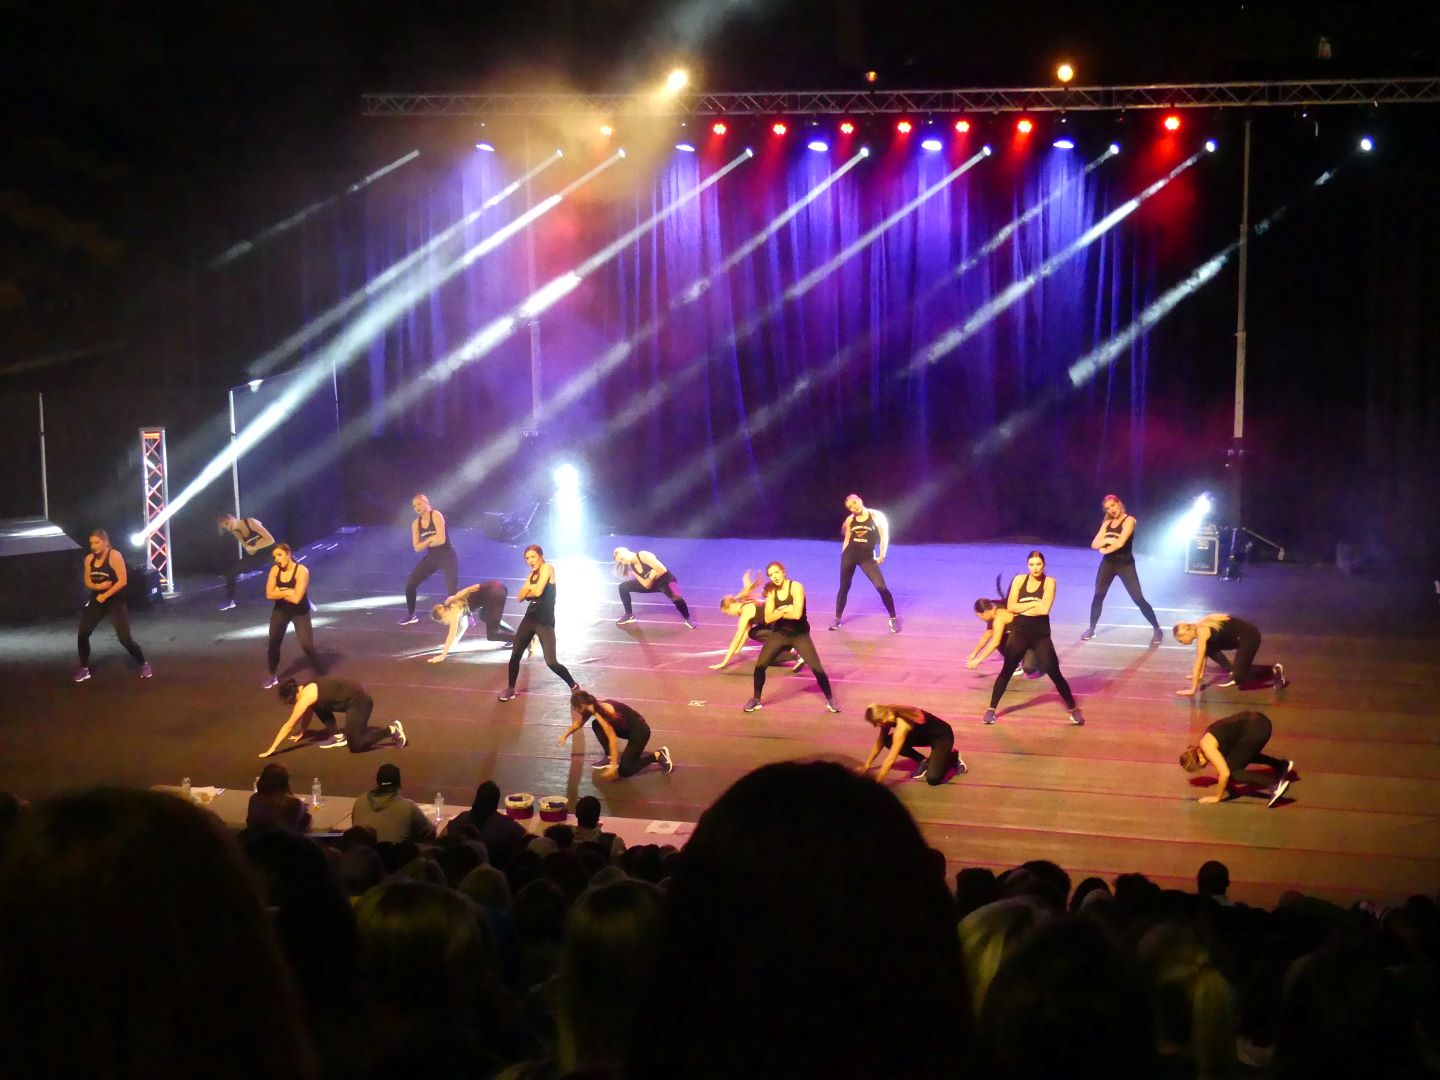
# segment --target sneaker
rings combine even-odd
[[[982,718],[982,722],[987,725],[993,725],[996,721],[996,710],[992,708],[986,710]]]
[[[838,714],[842,711],[841,709],[833,697],[826,698],[826,711],[833,714]]]
[[[1083,715],[1080,709],[1077,707],[1069,711],[1069,718],[1071,723],[1076,726],[1084,726],[1085,720]]]
[[[78,684],[91,678],[91,670],[86,666],[82,666],[77,669],[71,679]]]
[[[1295,763],[1293,759],[1287,759],[1283,768],[1280,773],[1280,780],[1288,780],[1294,770]]]
[[[403,626],[416,624],[420,622],[418,615],[412,613],[398,620],[397,625]]]
[[[1272,673],[1274,681],[1274,685],[1276,689],[1283,689],[1288,686],[1288,681],[1285,677],[1283,664],[1277,663],[1272,666]]]
[[[961,757],[958,751],[952,750],[951,762],[951,766],[954,770],[954,775],[958,777],[964,775],[968,772],[968,767]]]
[[[759,710],[763,707],[760,697],[751,697],[743,707],[743,712],[752,713]]]
[[[408,738],[404,730],[402,722],[398,720],[390,725],[389,731],[397,739],[397,747],[402,749],[408,744]]]
[[[1161,628],[1157,627],[1153,631],[1151,641],[1151,645],[1161,645],[1164,641],[1164,632]]]
[[[927,759],[916,763],[915,770],[908,779],[917,781],[925,779],[929,763]]]
[[[1229,688],[1237,686],[1233,672],[1226,675],[1224,681],[1215,684],[1219,688]]]
[[[639,620],[632,614],[627,614],[617,619],[615,625],[621,627],[635,623]]]
[[[674,763],[668,746],[661,746],[658,750],[660,767],[663,773],[668,774],[672,772],[674,768]]]
[[[348,743],[347,737],[342,733],[337,733],[324,739],[317,744],[318,749],[333,749],[346,747]]]
[[[590,768],[598,770],[608,768],[610,764],[610,759],[607,757],[603,757],[590,763]]]
[[[1291,783],[1290,779],[1282,779],[1276,786],[1267,804],[1267,808],[1273,808],[1284,795]]]
[[[517,690],[513,687],[509,687],[498,696],[498,700],[502,702],[507,702],[514,699],[517,695]]]
[[[140,678],[145,679],[151,678],[153,674],[151,666],[148,662],[140,664],[139,673]]]
[[[262,682],[262,689],[266,690],[276,688],[279,684],[279,679],[274,675],[270,675],[266,680]]]
[[[1080,636],[1080,641],[1086,641],[1090,640],[1094,637],[1095,631],[1095,627],[1090,627],[1084,630]]]
[[[803,657],[799,657],[794,662],[791,667],[792,672],[800,672],[807,666],[807,662]]]
[[[837,631],[841,629],[842,623],[838,617],[829,625],[828,629],[831,631]]]
[[[233,610],[237,607],[237,602],[232,599],[223,603],[218,607],[218,611],[223,612]]]
[[[686,627],[692,630],[698,629],[698,625],[689,619],[685,619],[685,623]]]
[[[892,616],[888,618],[888,626],[891,633],[898,633],[900,630],[900,626],[898,616]]]

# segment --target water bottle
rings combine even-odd
[[[252,793],[258,792],[258,783],[259,777],[257,774],[252,781]]]
[[[438,830],[444,819],[444,799],[443,792],[437,791],[435,798],[434,808],[435,812],[435,823]]]
[[[183,778],[181,786],[181,794],[184,799],[188,801],[192,801],[191,786],[191,779],[187,776]]]
[[[323,804],[321,780],[317,777],[312,780],[311,795],[311,807],[318,807]]]

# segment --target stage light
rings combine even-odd
[[[1067,62],[1059,64],[1056,70],[1056,77],[1062,83],[1068,83],[1074,78],[1075,72],[1073,66]]]
[[[557,493],[573,492],[578,491],[580,484],[580,473],[577,467],[569,463],[563,463],[555,468],[552,473],[552,477]]]
[[[612,136],[614,134],[614,130],[612,126],[608,124],[603,124],[598,129],[600,135],[607,138]]]
[[[822,153],[827,152],[829,148],[826,142],[817,139],[807,143],[807,149],[815,152]]]
[[[722,136],[726,134],[728,130],[727,125],[723,122],[716,121],[711,128],[713,135]]]
[[[264,380],[256,378],[258,379],[253,379],[248,382],[248,387],[252,393],[257,392]]]
[[[1202,492],[1191,504],[1171,525],[1165,534],[1168,546],[1172,548],[1183,548],[1206,522],[1214,508],[1214,504],[1209,492]]]
[[[1363,136],[1359,142],[1359,149],[1363,152],[1369,153],[1374,149],[1374,141],[1368,136]]]
[[[689,81],[688,72],[683,69],[675,68],[668,74],[665,84],[666,91],[671,94],[675,94],[686,87]]]
[[[1205,151],[1209,153],[1214,153],[1217,148],[1217,144],[1215,140],[1211,139],[1207,139],[1204,144]]]
[[[1057,149],[1069,151],[1075,149],[1075,144],[1072,139],[1062,137],[1053,141],[1052,146]]]
[[[783,136],[787,133],[788,129],[787,125],[783,122],[778,122],[778,121],[773,124],[771,129],[773,134],[776,136]]]
[[[839,130],[842,135],[848,136],[853,134],[855,130],[855,125],[850,121],[846,120],[841,122],[839,126]]]
[[[991,156],[992,152],[992,147],[988,144],[983,147],[981,152],[985,156]]]
[[[585,530],[585,508],[581,488],[582,477],[579,469],[571,463],[562,463],[552,470],[554,489],[550,502],[550,528],[549,545],[557,555],[574,553],[582,546]]]
[[[494,153],[495,149],[493,145],[484,141],[475,143],[475,149],[486,152]]]
[[[1172,133],[1178,131],[1181,126],[1181,120],[1178,115],[1173,113],[1166,116],[1163,121],[1163,126],[1165,130]]]
[[[858,152],[860,156],[869,158],[871,152],[868,146],[862,146]]]
[[[969,121],[965,119],[960,119],[955,122],[954,127],[957,133],[964,134],[968,133],[971,129],[971,125]]]
[[[1121,151],[1119,144],[1112,142],[1109,146],[1109,153],[1113,156],[1118,155]]]
[[[867,83],[874,84],[878,79],[878,72],[874,70],[865,71],[864,78]]]
[[[913,126],[911,122],[907,120],[900,120],[896,125],[896,131],[901,134],[908,134],[912,132]]]
[[[921,148],[928,152],[937,152],[941,150],[943,145],[939,139],[931,137],[922,141]]]
[[[696,153],[696,148],[691,144],[684,142],[675,144],[675,149],[683,152],[692,153]]]
[[[1030,119],[1026,118],[1022,118],[1017,123],[1016,127],[1018,132],[1023,135],[1028,135],[1033,131],[1034,125]]]

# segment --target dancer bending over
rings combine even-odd
[[[1179,758],[1180,765],[1189,773],[1197,772],[1208,764],[1214,768],[1218,777],[1218,794],[1200,798],[1200,803],[1211,804],[1223,801],[1231,796],[1231,784],[1238,782],[1255,786],[1268,796],[1268,807],[1274,807],[1291,784],[1290,774],[1295,764],[1293,760],[1271,757],[1262,752],[1272,735],[1272,723],[1265,714],[1247,711],[1228,716],[1209,725],[1197,745],[1188,745]],[[1267,766],[1275,775],[1270,776],[1249,771],[1251,764]]]
[[[225,570],[226,601],[219,607],[221,611],[231,610],[237,607],[235,597],[238,577],[251,569],[269,565],[271,551],[276,541],[259,519],[251,517],[239,518],[232,514],[225,513],[217,517],[217,525],[224,531],[232,535],[242,548],[241,556]]]
[[[673,771],[674,765],[669,748],[662,745],[657,751],[645,752],[645,747],[651,736],[651,731],[644,717],[625,703],[613,700],[599,700],[593,695],[577,688],[572,693],[570,703],[573,719],[570,726],[556,742],[560,747],[589,720],[593,731],[607,752],[607,758],[592,767],[603,769],[602,779],[615,780],[628,778],[651,764],[658,765],[665,774]],[[622,739],[625,743],[623,751],[618,747]]]
[[[516,631],[502,620],[503,610],[508,591],[502,582],[492,579],[463,589],[432,608],[432,619],[448,626],[447,639],[439,655],[427,659],[431,663],[441,663],[470,627],[481,621],[485,623],[487,640],[512,643]]]
[[[882,513],[867,508],[859,496],[852,493],[844,500],[848,514],[842,529],[841,578],[837,595],[834,621],[828,628],[833,631],[840,629],[844,610],[855,571],[858,567],[875,587],[887,611],[889,628],[892,633],[900,630],[893,597],[879,568],[887,554],[889,539],[888,523]]]
[[[309,573],[307,568],[294,560],[290,545],[282,543],[275,546],[272,552],[273,563],[266,586],[266,596],[275,602],[270,619],[267,657],[270,677],[261,685],[267,689],[279,685],[277,674],[281,653],[281,647],[287,626],[293,624],[296,636],[307,659],[317,675],[324,675],[324,667],[315,649],[311,619],[312,604],[308,596]]]
[[[616,574],[624,579],[617,588],[624,610],[623,616],[617,620],[616,626],[623,626],[636,622],[632,607],[632,594],[639,592],[648,593],[661,591],[669,598],[690,629],[696,629],[696,624],[692,621],[687,603],[681,594],[675,576],[653,553],[646,551],[635,552],[625,547],[616,547],[613,552]]]
[[[418,586],[438,571],[443,572],[448,594],[453,595],[458,589],[458,559],[448,534],[448,526],[444,514],[432,508],[426,495],[422,493],[413,497],[412,506],[417,516],[412,523],[412,546],[417,553],[423,553],[422,558],[412,571],[406,583],[407,615],[399,621],[401,626],[419,622],[416,612]]]
[[[128,611],[123,596],[128,580],[127,569],[120,553],[113,549],[106,531],[98,528],[89,535],[90,554],[84,558],[82,580],[90,595],[82,609],[77,638],[79,661],[73,680],[78,683],[89,679],[90,636],[101,622],[109,618],[117,639],[139,665],[139,673],[142,678],[151,678],[152,672],[141,648],[131,636],[128,620]]]
[[[976,659],[989,641],[997,618],[1002,622],[1002,636],[997,648],[1003,658],[1009,626],[1014,617],[1005,609],[1006,599],[978,598],[972,607],[976,615],[986,626],[967,660]],[[1022,658],[1020,670],[1029,679],[1037,678],[1044,673],[1040,668],[1033,649],[1027,649]],[[996,582],[996,591],[1001,594],[1005,591],[997,573]]]
[[[292,706],[290,715],[277,733],[270,747],[258,756],[263,759],[272,756],[288,736],[291,742],[299,742],[304,738],[312,716],[318,718],[324,726],[326,736],[319,745],[323,750],[348,746],[351,753],[364,752],[383,740],[393,737],[398,748],[404,748],[408,741],[402,723],[398,720],[383,728],[370,728],[369,720],[373,710],[373,700],[359,681],[324,677],[303,685],[290,678],[280,684],[278,693],[281,701]],[[336,712],[345,714],[344,731],[338,730]],[[291,733],[298,723],[299,729]]]
[[[533,639],[539,638],[547,666],[574,691],[579,687],[567,669],[556,660],[555,612],[556,592],[554,567],[544,560],[543,549],[533,544],[525,549],[524,556],[531,573],[517,595],[517,600],[528,601],[529,606],[515,634],[508,669],[508,687],[499,696],[500,702],[509,701],[517,696],[516,685],[522,655]]]
[[[1159,645],[1164,638],[1153,608],[1144,598],[1136,570],[1133,547],[1136,518],[1128,514],[1117,494],[1107,494],[1102,502],[1103,520],[1090,547],[1103,554],[1097,574],[1088,627],[1081,635],[1081,640],[1089,640],[1094,636],[1105,598],[1114,579],[1119,577],[1129,596],[1152,627],[1152,645]]]
[[[769,582],[765,588],[764,623],[773,631],[762,646],[753,671],[753,695],[743,708],[745,712],[754,712],[762,707],[762,696],[768,667],[785,648],[790,647],[808,664],[825,699],[827,710],[833,714],[841,711],[834,699],[830,682],[810,636],[810,626],[806,613],[805,591],[802,584],[788,579],[784,565],[773,561],[767,567]]]
[[[1234,686],[1242,690],[1272,686],[1279,690],[1288,685],[1282,664],[1260,664],[1255,660],[1262,638],[1259,628],[1245,620],[1222,613],[1204,615],[1198,622],[1176,624],[1172,630],[1176,641],[1183,645],[1196,644],[1196,656],[1188,687],[1175,692],[1180,696],[1192,696],[1202,688],[1206,658],[1211,659],[1227,673],[1227,678],[1218,684],[1221,688]],[[1236,650],[1233,662],[1225,657],[1223,650]]]
[[[710,666],[711,670],[722,670],[727,667],[738,651],[746,644],[751,641],[761,645],[774,633],[773,629],[765,625],[761,619],[761,607],[764,599],[755,592],[756,579],[752,571],[747,570],[742,577],[742,586],[739,594],[723,596],[719,609],[725,614],[737,618],[736,631],[722,660]],[[805,665],[805,661],[797,656],[792,649],[785,649],[771,663],[793,665],[793,670],[800,671]]]
[[[950,725],[932,714],[913,706],[872,704],[866,709],[865,720],[877,729],[876,741],[864,763],[856,771],[865,774],[883,749],[890,749],[880,766],[875,780],[883,781],[900,755],[917,763],[911,779],[924,778],[930,786],[942,784],[953,767],[956,776],[965,774],[968,770],[958,751],[954,749],[954,733]],[[917,751],[918,746],[929,747],[930,753],[928,759]]]

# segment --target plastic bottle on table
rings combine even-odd
[[[192,802],[191,779],[187,776],[182,779],[181,790],[181,794],[184,799]]]
[[[443,822],[444,818],[444,799],[443,792],[437,791],[434,804],[435,820],[437,830]]]
[[[323,802],[321,782],[319,778],[315,777],[312,781],[311,794],[311,804],[312,808],[321,806]]]

